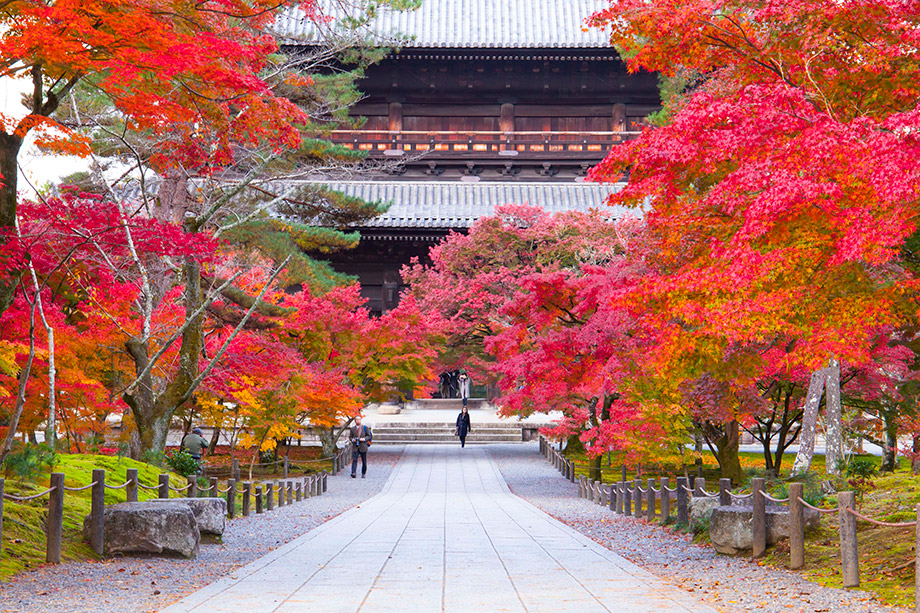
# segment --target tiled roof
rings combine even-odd
[[[610,193],[618,190],[620,186],[591,183],[510,183],[487,182],[473,183],[451,182],[379,182],[346,182],[325,184],[332,189],[369,201],[380,201],[391,204],[390,209],[382,215],[361,225],[368,228],[424,228],[457,229],[470,227],[477,219],[493,214],[495,207],[504,204],[516,204],[538,206],[548,212],[606,210],[614,218],[636,213],[622,207],[606,207],[605,200]]]
[[[609,6],[609,0],[422,0],[421,7],[413,11],[398,11],[382,8],[370,27],[370,35],[387,40],[399,39],[404,47],[466,48],[604,48],[610,46],[608,35],[596,28],[586,29],[584,21],[590,14]],[[322,13],[333,20],[319,27],[299,10],[293,10],[278,19],[279,33],[293,42],[309,43],[320,37],[319,28],[334,27],[335,21],[345,15],[338,0],[321,0]]]

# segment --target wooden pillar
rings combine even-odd
[[[4,501],[3,494],[4,496],[5,479],[0,476],[0,559],[2,559],[3,528],[3,513]]]
[[[647,510],[646,517],[649,522],[654,521],[655,511],[655,493],[654,489],[655,479],[648,479],[647,484],[648,489],[647,496]]]
[[[169,474],[160,474],[158,478],[158,497],[162,499],[169,499]]]
[[[126,469],[126,479],[129,483],[126,487],[126,502],[138,502],[138,469]]]
[[[263,490],[261,485],[255,487],[255,500],[256,514],[263,514]]]
[[[615,483],[609,486],[608,493],[608,506],[610,511],[616,512],[617,498],[617,484]]]
[[[679,477],[676,479],[677,497],[677,522],[679,526],[687,526],[689,523],[689,498],[687,489],[688,479],[685,477]]]
[[[104,513],[105,481],[106,471],[103,469],[93,469],[92,474],[92,480],[94,484],[91,490],[90,534],[90,543],[93,550],[99,555],[103,555],[104,551]]]
[[[293,481],[287,481],[287,504],[292,505],[294,501],[293,496]]]
[[[392,132],[399,132],[403,130],[403,107],[401,103],[397,102],[391,102],[388,109],[389,129]]]
[[[272,511],[274,508],[274,486],[271,482],[265,485],[266,507],[266,511]]]
[[[663,478],[660,479],[661,495],[661,504],[660,515],[663,525],[668,523],[670,511],[670,493],[668,490],[669,482],[669,478]]]
[[[283,478],[287,479],[289,475],[289,458],[286,456],[283,460]]]
[[[321,493],[325,493],[327,490],[327,474],[325,470],[322,473]]]
[[[232,461],[231,476],[234,481],[239,482],[240,480],[240,474],[239,461],[235,457]]]
[[[628,481],[623,483],[625,495],[624,508],[623,514],[627,516],[632,515],[632,493]]]
[[[841,562],[842,567],[841,572],[844,587],[858,587],[860,583],[859,576],[859,566],[857,544],[857,525],[856,518],[849,511],[855,508],[855,495],[853,491],[838,492],[838,508]]]
[[[56,564],[60,563],[63,531],[64,491],[65,473],[51,473],[50,486],[53,490],[49,495],[48,512],[46,524],[46,562]]]
[[[235,515],[236,485],[236,480],[232,478],[228,480],[227,503],[227,512],[230,519],[234,519]]]
[[[187,490],[187,498],[197,498],[197,476],[192,476],[187,478],[189,486]]]
[[[732,486],[732,482],[730,478],[721,478],[719,482],[719,498],[721,506],[731,506],[731,498],[730,494]]]
[[[789,515],[790,535],[789,539],[790,543],[790,570],[796,570],[804,567],[804,508],[800,498],[803,496],[804,488],[802,483],[791,483],[789,486]]]
[[[242,513],[244,517],[248,517],[250,513],[251,483],[245,482],[242,488]]]
[[[638,477],[634,481],[634,494],[635,516],[636,518],[640,518],[642,515],[642,497],[640,489],[640,481]]]
[[[695,482],[694,493],[694,497],[698,497],[702,498],[706,496],[706,492],[705,488],[706,484],[705,479],[698,477]]]
[[[756,559],[763,556],[766,546],[766,517],[765,510],[766,500],[763,495],[764,491],[764,478],[754,478],[752,481],[752,503],[753,507],[752,526],[752,557]]]
[[[209,490],[208,497],[214,498],[218,496],[218,479],[215,477],[211,477],[209,480]]]
[[[623,104],[614,104],[612,110],[612,132],[616,133],[627,131],[627,121],[626,106]]]

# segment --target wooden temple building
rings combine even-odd
[[[351,112],[368,119],[361,129],[333,132],[332,141],[367,152],[371,160],[399,161],[364,181],[331,184],[336,189],[365,199],[390,202],[390,211],[359,229],[362,239],[359,248],[327,257],[336,269],[357,276],[373,311],[381,312],[393,307],[403,286],[398,270],[413,257],[425,258],[430,247],[452,231],[463,231],[502,203],[530,204],[550,211],[599,209],[614,186],[584,183],[588,169],[602,160],[610,148],[640,133],[646,116],[660,108],[657,77],[649,73],[630,74],[602,30],[586,29],[584,19],[607,4],[604,0],[423,0],[420,9],[402,12],[383,9],[371,26],[378,37],[403,41],[397,51],[369,69],[358,87],[367,95]],[[279,23],[291,46],[309,45],[315,24],[292,13]]]

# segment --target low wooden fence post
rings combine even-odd
[[[274,483],[268,483],[265,485],[266,507],[266,511],[274,511]]]
[[[211,477],[209,480],[209,484],[210,488],[207,496],[213,498],[218,496],[218,479],[215,477]]]
[[[326,493],[327,489],[327,474],[324,470],[322,473],[321,493]]]
[[[790,569],[793,570],[801,569],[804,565],[804,509],[801,499],[804,492],[804,488],[802,483],[791,483],[789,486],[789,515],[790,535],[789,539],[790,545]]]
[[[729,478],[721,478],[719,482],[719,502],[720,506],[731,506],[731,498],[730,494],[732,487],[732,480]]]
[[[706,496],[706,491],[705,489],[706,483],[704,478],[698,477],[695,481],[695,485],[694,490],[693,497],[698,497],[702,498]]]
[[[197,476],[192,476],[187,478],[189,486],[187,490],[187,498],[197,498]]]
[[[3,516],[4,498],[3,498],[5,483],[5,479],[0,476],[0,559],[2,559],[3,527]]]
[[[764,478],[754,478],[752,481],[752,504],[753,508],[752,521],[752,557],[756,559],[764,555],[766,547],[766,514],[765,512],[766,500],[764,496]]]
[[[689,480],[685,477],[679,477],[676,479],[677,497],[677,524],[682,527],[689,525],[689,504],[687,486]]]
[[[297,481],[295,487],[295,498],[296,502],[298,502],[302,501],[302,485],[303,485],[302,481]]]
[[[242,488],[242,513],[244,517],[248,517],[250,514],[250,512],[251,483],[244,482]]]
[[[279,508],[285,506],[285,491],[284,493],[285,488],[284,481],[282,481],[277,484],[278,504]]]
[[[290,458],[286,457],[283,460],[283,479],[287,479],[289,475],[289,459]]]
[[[169,474],[160,474],[158,478],[158,498],[163,499],[169,499]]]
[[[623,482],[625,497],[624,511],[624,515],[628,516],[632,516],[632,493],[628,482]]]
[[[255,489],[255,500],[256,514],[263,514],[263,489],[261,485],[257,485]]]
[[[128,483],[126,487],[126,502],[138,502],[138,470],[130,468],[126,470],[126,479]]]
[[[668,490],[669,482],[669,478],[660,478],[661,496],[661,504],[660,515],[662,524],[667,524],[669,520],[670,510],[670,493]]]
[[[231,472],[231,476],[234,481],[238,483],[240,480],[240,471],[239,462],[237,458],[232,459]]]
[[[293,481],[288,480],[287,485],[287,504],[292,505],[294,501],[293,496]]]
[[[232,478],[228,480],[227,503],[227,511],[230,519],[235,519],[236,484],[236,480]]]
[[[618,501],[618,487],[616,483],[610,484],[608,495],[609,510],[616,513]]]
[[[648,479],[647,484],[648,489],[647,496],[647,508],[646,519],[650,522],[654,520],[656,507],[655,502],[655,493],[654,489],[655,479]]]
[[[915,543],[915,569],[920,568],[920,503],[916,507],[916,515],[917,523]],[[915,572],[915,612],[920,610],[920,572]],[[0,479],[0,492],[2,492],[2,479]]]
[[[335,475],[338,473],[338,456],[339,454],[337,452],[333,454],[332,459],[332,466],[331,471],[332,469],[332,474]]]
[[[46,563],[60,564],[62,543],[64,500],[64,487],[65,477],[64,473],[52,473],[50,479],[50,487],[53,488],[49,495],[48,512],[46,526]]]
[[[634,516],[639,519],[642,515],[642,495],[639,478],[637,477],[634,481],[634,500],[635,512]]]
[[[93,469],[92,474],[92,479],[94,483],[91,489],[90,535],[90,543],[93,551],[100,555],[104,554],[104,511],[105,483],[106,471],[103,469]]]
[[[855,495],[853,491],[838,492],[838,507],[840,542],[840,548],[842,571],[843,587],[858,587],[860,583],[859,574],[859,566],[857,544],[857,526],[856,517],[848,511],[855,510]]]

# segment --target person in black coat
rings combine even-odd
[[[458,416],[456,422],[456,434],[460,437],[461,447],[465,447],[465,441],[466,437],[471,430],[471,424],[467,406],[463,406],[461,413]]]

